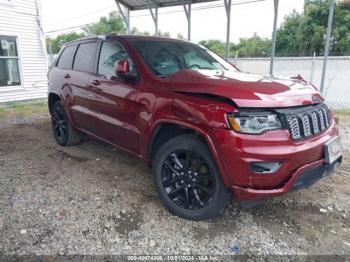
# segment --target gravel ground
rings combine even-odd
[[[76,147],[63,148],[57,145],[52,136],[47,114],[24,119],[12,119],[0,122],[0,254],[36,254],[40,255],[69,254],[111,255],[124,254],[209,254],[223,255],[232,254],[232,247],[236,247],[236,253],[252,255],[288,254],[293,255],[298,254],[318,255],[327,254],[350,255],[350,185],[349,181],[350,167],[350,118],[341,123],[341,131],[344,148],[344,162],[340,168],[333,176],[309,189],[296,192],[270,200],[258,207],[243,210],[232,202],[222,217],[204,222],[187,221],[171,215],[164,207],[157,196],[152,183],[150,169],[141,161],[123,152],[96,141],[88,140]]]

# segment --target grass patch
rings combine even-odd
[[[22,117],[24,117],[39,114],[47,113],[48,109],[47,102],[41,101],[37,101],[35,102],[15,102],[7,104],[4,105],[0,107],[0,118]]]
[[[342,110],[335,110],[333,111],[335,115],[340,117],[341,116],[345,116],[350,117],[350,109],[344,109]]]
[[[339,122],[341,125],[341,122],[346,122],[350,121],[350,109],[344,109],[342,110],[333,110],[333,112],[336,118],[337,117],[338,117],[340,122]]]

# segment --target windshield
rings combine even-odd
[[[165,77],[184,69],[196,70],[200,70],[204,69],[209,70],[232,70],[237,71],[233,66],[209,50],[204,47],[190,43],[170,41],[139,40],[130,41],[156,76],[161,77]]]

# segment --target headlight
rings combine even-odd
[[[281,129],[282,125],[277,115],[268,112],[266,113],[262,113],[252,113],[232,114],[228,115],[228,119],[230,123],[232,129],[239,133],[254,134],[261,134],[265,132],[270,130]]]

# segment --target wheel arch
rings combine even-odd
[[[172,138],[180,135],[187,134],[194,134],[205,143],[208,147],[211,153],[219,171],[225,185],[229,184],[224,167],[220,159],[219,154],[212,139],[210,135],[207,131],[202,129],[197,126],[186,123],[176,120],[160,120],[154,124],[154,128],[152,128],[151,134],[146,153],[146,158],[149,165],[152,166],[152,162],[157,152],[161,146],[163,144]]]
[[[74,128],[79,129],[78,127],[73,120],[73,119],[69,110],[68,109],[69,104],[67,100],[68,99],[63,99],[62,95],[59,94],[55,92],[51,91],[50,91],[48,95],[48,106],[50,114],[51,114],[51,110],[52,106],[55,102],[60,101],[62,102],[64,107],[66,111],[66,113],[69,119],[71,124],[72,124]]]
[[[50,92],[48,95],[48,105],[49,111],[51,114],[51,109],[53,104],[58,101],[63,101],[63,98],[62,100],[61,96],[54,92]]]

